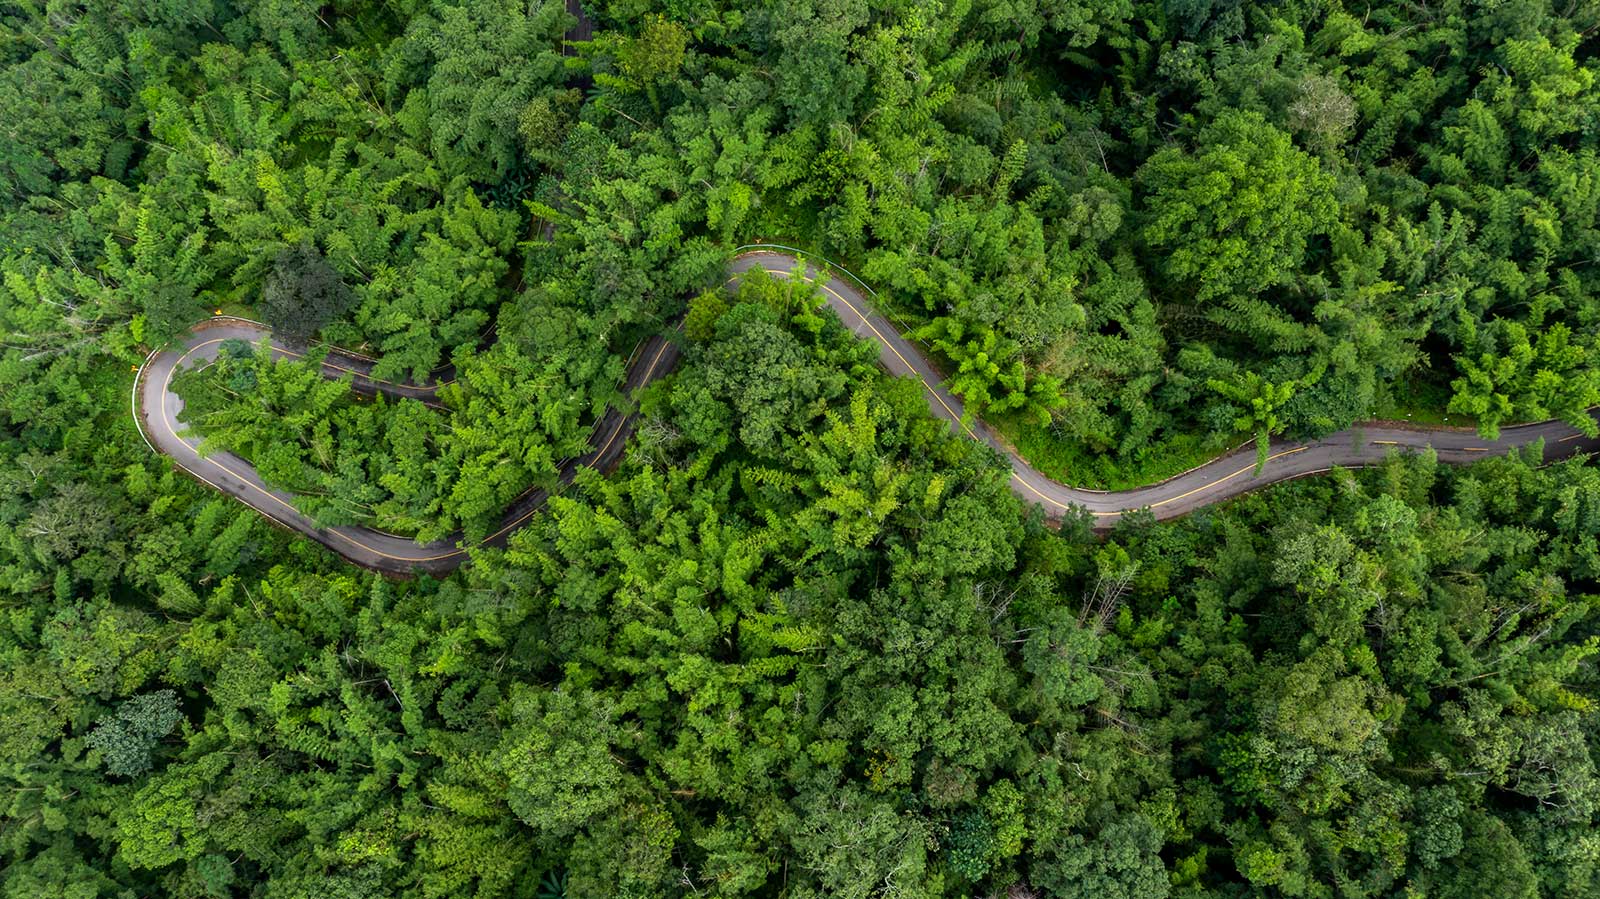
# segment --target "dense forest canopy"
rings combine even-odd
[[[1424,454],[1283,486],[1167,524],[1133,515],[1102,540],[1080,516],[1050,522],[1011,494],[1000,458],[930,417],[917,384],[889,378],[802,282],[752,277],[725,291],[726,263],[747,242],[789,243],[848,264],[950,373],[950,386],[1052,476],[1091,487],[1148,482],[1251,437],[1323,435],[1376,416],[1497,429],[1557,417],[1594,435],[1600,377],[1600,6],[1576,0],[1045,0],[591,3],[592,41],[553,0],[28,1],[0,11],[0,897],[921,897],[1577,899],[1600,892],[1600,473],[1587,457],[1543,466],[1538,449],[1457,470]],[[446,579],[389,580],[357,569],[179,472],[142,442],[127,400],[146,353],[219,313],[253,316],[313,349],[294,361],[241,341],[174,381],[194,435],[247,459],[319,522],[478,540],[513,498],[554,481],[608,406],[636,407],[641,421],[619,471],[583,473],[518,533]],[[318,373],[319,341],[373,357],[376,378],[444,382],[436,403],[363,397]],[[618,385],[634,347],[683,320],[679,372],[632,399]]]

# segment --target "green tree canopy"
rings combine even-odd
[[[1142,229],[1143,240],[1163,257],[1160,266],[1173,289],[1200,302],[1251,297],[1270,288],[1289,286],[1292,273],[1300,269],[1311,237],[1325,233],[1337,219],[1332,177],[1321,169],[1316,160],[1296,148],[1288,136],[1257,113],[1229,110],[1198,131],[1192,151],[1170,146],[1153,155],[1137,174],[1148,218]]]

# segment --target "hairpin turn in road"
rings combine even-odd
[[[1376,464],[1395,449],[1433,449],[1441,461],[1465,463],[1545,440],[1547,459],[1600,450],[1600,439],[1590,438],[1563,421],[1547,421],[1502,429],[1499,440],[1487,441],[1467,429],[1413,429],[1374,422],[1305,442],[1273,440],[1266,466],[1256,475],[1254,448],[1242,448],[1155,485],[1113,492],[1071,487],[1047,478],[1010,449],[981,420],[964,421],[961,401],[941,386],[942,380],[924,355],[848,281],[818,280],[825,302],[851,332],[877,345],[881,365],[892,375],[917,379],[934,416],[946,420],[957,435],[984,443],[998,452],[1010,465],[1012,491],[1056,518],[1077,505],[1093,515],[1097,529],[1109,528],[1123,513],[1148,508],[1162,520],[1275,483],[1332,469]],[[356,564],[392,574],[445,574],[470,558],[460,534],[426,544],[363,527],[321,527],[295,508],[292,495],[267,486],[247,461],[228,453],[198,454],[199,443],[178,420],[184,403],[170,388],[177,370],[214,359],[224,340],[237,339],[253,343],[272,335],[264,324],[220,316],[196,325],[182,340],[151,354],[135,380],[133,402],[136,420],[148,443],[198,480],[241,501],[277,523],[311,537]],[[619,463],[636,418],[613,407],[595,424],[590,451],[559,466],[558,482],[570,483],[582,466],[609,473]],[[332,348],[323,363],[327,377],[351,376],[356,391],[417,399],[433,405],[440,380],[413,386],[372,378],[372,360]],[[630,360],[622,387],[629,396],[672,371],[680,356],[674,334],[645,340]],[[738,255],[730,265],[730,284],[755,268],[783,278],[819,270],[785,251],[757,250]],[[534,488],[514,501],[483,545],[500,546],[544,505],[548,493]],[[303,350],[272,340],[275,355],[296,356]]]

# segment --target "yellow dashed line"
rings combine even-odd
[[[420,562],[440,560],[462,554],[461,550],[424,558],[415,558],[391,555],[334,529],[319,531],[330,534],[362,549],[381,557],[398,561]],[[298,517],[304,518],[303,514],[291,504],[274,494],[256,485],[216,460],[200,457],[196,450],[196,460],[207,463],[224,472],[241,478],[244,485],[273,501]],[[169,393],[172,375],[193,355],[204,348],[222,342],[229,338],[221,338],[197,344],[187,350],[169,370],[162,384],[162,395]],[[185,443],[175,430],[163,404],[162,422],[172,437],[180,443]],[[262,514],[277,519],[272,514],[242,497],[235,497]],[[204,482],[223,493],[233,493],[223,489],[198,473],[190,471]]]
[[[431,387],[390,381],[374,377],[364,372],[332,363],[325,360],[320,364],[327,368],[356,375],[363,378],[369,382],[388,385],[399,389],[429,391],[455,383],[457,379],[453,378],[447,381],[437,382]],[[277,352],[295,358],[305,358],[305,354],[297,353],[273,343],[272,348]]]
[[[872,332],[911,372],[971,439],[979,439],[961,418],[917,371],[859,308],[847,298],[832,289],[825,283],[816,285],[853,311]],[[1176,496],[1151,504],[1151,508],[1167,505],[1214,488],[1255,468],[1253,463],[1216,480]],[[1013,470],[1012,479],[1040,500],[1064,511],[1070,507],[1042,493]],[[1305,450],[1309,447],[1302,446],[1282,451],[1268,457],[1267,463]],[[1123,514],[1134,509],[1125,508],[1117,511],[1097,511],[1091,514],[1106,517]],[[762,267],[764,271],[788,277],[793,274],[787,270]]]
[[[1149,508],[1157,508],[1182,500],[1218,486],[1255,468],[1256,464],[1252,463],[1244,467],[1213,481],[1192,489],[1182,494],[1149,504]],[[1061,510],[1066,510],[1069,506],[1043,494],[1013,471],[1013,479],[1035,496]],[[1281,451],[1268,457],[1267,462],[1308,450],[1308,446],[1300,446],[1290,449]],[[1107,517],[1124,514],[1142,507],[1125,507],[1120,510],[1091,512],[1096,516]]]
[[[1175,502],[1217,486],[1255,468],[1255,463],[1250,464],[1215,481],[1201,486],[1174,497],[1150,505],[1153,508]],[[1310,448],[1306,446],[1300,446],[1270,455],[1265,462],[1269,463],[1280,458],[1302,452]]]
[[[330,529],[319,532],[330,534],[366,551],[385,559],[415,563],[438,561],[464,555],[467,550],[458,548],[445,553],[428,556],[398,556],[385,552],[337,530]],[[197,451],[196,458],[240,479],[246,486],[268,498],[300,518],[305,518],[297,509],[276,495],[252,483],[244,476],[224,465],[219,460],[200,458]],[[172,375],[193,355],[206,347],[222,342],[228,338],[219,338],[197,344],[188,349],[169,370],[162,386],[163,395],[169,393]],[[538,509],[531,509],[489,536],[485,541],[496,539],[530,518]],[[622,432],[627,422],[625,416],[596,454],[597,458],[602,455]],[[647,384],[669,344],[662,344],[646,372],[644,380]],[[182,439],[173,428],[171,419],[167,417],[163,406],[163,424],[174,439],[181,443]],[[196,472],[190,471],[200,480],[220,492],[232,494]],[[243,497],[235,497],[255,510],[269,517],[277,518]]]
[[[518,526],[537,512],[539,507],[534,507],[486,538],[485,542],[496,539]],[[603,455],[605,451],[622,431],[627,423],[627,418],[625,415],[605,444],[596,454],[596,458]],[[644,382],[648,383],[668,345],[664,344],[653,359],[645,375]]]
[[[898,358],[910,371],[969,437],[974,440],[980,440],[961,417],[925,379],[918,373],[913,365],[901,355],[891,342],[856,305],[824,283],[811,282],[841,302],[860,318],[861,322],[867,326],[878,339],[880,343]],[[763,271],[789,278],[793,273],[789,270],[767,268],[763,266]]]
[[[856,315],[881,345],[896,357],[971,440],[983,441],[940,393],[897,348],[893,340],[880,331],[866,313],[848,298],[826,284],[811,280],[814,284]],[[465,555],[467,550],[458,548],[445,553],[427,556],[396,556],[373,547],[336,530],[322,530],[381,558],[412,563],[437,561]],[[1166,506],[1218,487],[1256,468],[1252,463],[1178,495],[1149,504],[1149,509]],[[247,486],[303,519],[302,514],[290,504],[217,461],[206,459],[218,469],[241,478]],[[1044,494],[1013,469],[1012,480],[1043,503],[1064,511],[1071,506]],[[370,382],[413,391],[430,389],[378,379],[356,370],[324,361],[327,368],[360,376]],[[197,351],[227,338],[199,343],[188,350],[169,371],[162,387],[163,394],[169,393],[172,374]],[[592,457],[598,462],[626,429],[628,417],[624,416]],[[503,526],[485,540],[495,540],[520,525],[539,510],[535,507]],[[645,373],[643,383],[648,384],[670,344],[662,344]],[[1266,459],[1267,463],[1305,451],[1311,447],[1301,445],[1272,454]],[[771,268],[758,263],[763,271],[776,276],[798,277],[791,269]],[[1092,512],[1094,516],[1111,517],[1131,512],[1137,507],[1127,507],[1117,510]],[[230,493],[197,472],[189,472],[219,492]],[[181,443],[169,417],[163,414],[163,422],[172,437]],[[262,514],[275,517],[242,497],[235,497]],[[300,359],[304,355],[275,346],[279,353]],[[1373,440],[1374,445],[1399,446],[1399,441]],[[1490,452],[1489,447],[1465,447],[1466,452]],[[1560,438],[1561,442],[1579,439],[1582,434]],[[454,379],[435,386],[455,383]]]

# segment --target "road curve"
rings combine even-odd
[[[942,379],[919,349],[902,335],[850,282],[839,280],[820,285],[827,303],[854,334],[879,344],[879,362],[890,374],[918,379],[933,415],[950,422],[953,432],[992,447],[1010,463],[1012,490],[1026,501],[1042,506],[1049,517],[1059,517],[1077,505],[1093,515],[1096,529],[1105,531],[1127,512],[1148,508],[1160,519],[1176,518],[1197,508],[1275,483],[1342,467],[1377,465],[1393,450],[1433,448],[1442,462],[1469,463],[1544,439],[1546,460],[1600,450],[1600,439],[1589,438],[1565,422],[1555,420],[1503,428],[1498,440],[1487,441],[1469,429],[1420,429],[1373,421],[1311,441],[1272,440],[1267,464],[1255,475],[1256,453],[1253,443],[1158,484],[1112,492],[1065,486],[1035,470],[981,421],[963,422],[963,403],[941,386]],[[730,268],[735,275],[758,267],[785,276],[799,265],[792,255],[761,249],[735,258]]]
[[[181,340],[150,355],[133,386],[136,421],[151,448],[170,457],[184,471],[217,490],[234,497],[279,524],[310,537],[357,564],[391,574],[445,574],[469,560],[460,532],[429,544],[359,526],[320,527],[293,505],[293,494],[267,486],[249,462],[228,452],[199,455],[200,438],[183,435],[188,428],[178,420],[185,404],[170,388],[176,371],[214,360],[224,340],[237,339],[253,343],[272,336],[268,326],[243,319],[221,316],[197,324]],[[636,418],[612,408],[594,424],[589,452],[559,464],[558,481],[569,484],[582,466],[610,472],[620,460]],[[435,392],[448,381],[411,386],[370,377],[370,359],[331,349],[321,366],[330,379],[350,375],[355,391],[418,400],[436,407]],[[629,361],[622,389],[630,393],[672,371],[679,358],[679,348],[672,338],[656,335],[639,344]],[[510,533],[528,521],[544,504],[548,493],[535,487],[518,497],[503,514],[500,524],[481,545],[503,546]],[[273,357],[301,357],[305,348],[272,339]]]
[[[880,363],[890,374],[919,380],[933,415],[949,422],[954,433],[989,445],[1010,463],[1012,490],[1054,519],[1079,506],[1093,515],[1096,529],[1105,530],[1126,512],[1147,508],[1164,520],[1263,486],[1332,469],[1376,464],[1395,449],[1432,447],[1444,462],[1470,462],[1544,439],[1546,459],[1600,450],[1600,439],[1589,438],[1563,421],[1549,421],[1502,429],[1500,440],[1486,441],[1467,429],[1419,430],[1372,422],[1310,442],[1274,441],[1265,469],[1256,475],[1254,447],[1240,449],[1161,483],[1125,491],[1107,492],[1067,486],[1045,477],[1009,448],[981,421],[963,422],[963,403],[941,386],[941,378],[923,355],[848,281],[818,282],[826,303],[851,332],[878,345]],[[266,486],[248,462],[229,453],[198,454],[199,438],[181,436],[187,427],[177,421],[184,403],[170,388],[176,371],[214,359],[224,340],[239,339],[253,343],[271,335],[265,325],[242,319],[220,317],[199,323],[180,341],[151,354],[135,381],[133,403],[140,428],[151,448],[171,457],[181,469],[284,526],[311,537],[358,565],[393,574],[445,574],[469,559],[460,534],[427,544],[363,527],[321,528],[295,508],[292,495]],[[595,423],[590,451],[559,466],[558,481],[569,484],[581,466],[609,473],[619,461],[636,420],[632,415],[611,408]],[[356,391],[417,399],[433,406],[440,381],[411,386],[372,378],[370,358],[331,349],[322,366],[327,377],[350,376]],[[675,336],[655,336],[642,343],[628,362],[623,389],[630,395],[673,370],[680,356]],[[759,268],[781,278],[796,275],[803,263],[788,253],[759,250],[738,255],[730,265],[730,285],[743,273]],[[484,545],[499,546],[545,504],[546,491],[533,488],[514,501]],[[272,340],[275,356],[301,357],[305,349]]]

